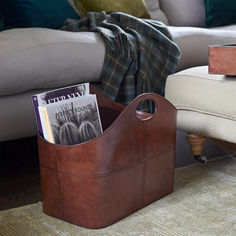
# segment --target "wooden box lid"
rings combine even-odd
[[[229,75],[233,76],[236,75],[236,44],[231,44],[229,45],[210,45],[208,48],[208,63],[209,73],[212,74],[218,74]]]

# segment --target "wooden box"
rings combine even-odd
[[[43,211],[47,214],[74,224],[88,228],[100,228],[105,227],[121,219],[172,192],[174,187],[174,165],[176,134],[176,109],[164,98],[155,94],[144,94],[136,98],[129,106],[125,107],[111,100],[100,94],[97,94],[98,102],[104,133],[96,138],[87,142],[81,144],[68,146],[62,145],[57,145],[47,142],[40,135],[38,138],[43,209]],[[154,101],[157,107],[156,111],[151,115],[146,113],[142,113],[135,111],[138,105],[142,100],[150,99]]]
[[[236,75],[236,44],[233,44],[229,45],[215,45],[209,46],[208,51],[208,63],[209,73],[212,74],[234,75]]]

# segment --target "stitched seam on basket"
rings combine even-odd
[[[190,106],[185,106],[177,105],[175,104],[176,109],[179,110],[189,110],[196,111],[201,113],[210,115],[219,117],[224,118],[230,119],[232,120],[236,120],[236,117],[227,115],[224,115],[220,113],[216,113],[202,110],[194,108]]]
[[[39,165],[42,167],[56,171],[60,173],[72,176],[84,178],[101,178],[117,174],[119,174],[119,173],[130,169],[141,164],[144,164],[144,162],[151,160],[155,158],[157,156],[151,158],[147,158],[143,160],[136,162],[132,164],[127,167],[119,169],[115,171],[101,174],[97,174],[93,175],[91,174],[86,174],[78,172],[77,173],[73,172],[72,173],[67,171],[62,171],[55,168],[49,167],[42,164]],[[173,147],[170,151],[166,152],[162,152],[157,154],[157,155],[161,155],[170,153],[175,151],[175,149]]]
[[[146,173],[146,161],[145,161],[141,164],[143,164],[143,171],[142,186],[142,205],[144,205],[144,201],[145,189],[146,185],[145,187]],[[147,138],[144,137],[147,137],[147,121],[145,124],[145,135],[143,136],[144,138],[144,144],[143,157],[145,157],[147,152]]]

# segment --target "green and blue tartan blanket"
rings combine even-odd
[[[119,12],[108,14],[104,12],[89,12],[87,17],[77,20],[70,20],[66,22],[62,29],[68,31],[73,31],[77,32],[84,31],[98,32],[102,37],[105,44],[106,50],[103,69],[101,75],[101,89],[104,94],[116,101],[126,105],[130,103],[136,96],[146,92],[153,92],[163,96],[164,92],[166,79],[168,75],[174,73],[180,54],[178,46],[172,41],[171,36],[166,26],[162,23],[154,20],[137,18],[127,14]]]

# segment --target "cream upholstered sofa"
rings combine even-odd
[[[42,28],[19,28],[0,32],[0,141],[12,140],[36,135],[36,126],[31,99],[31,95],[46,90],[69,85],[86,81],[93,82],[99,81],[99,77],[102,69],[105,52],[105,48],[102,39],[97,33],[87,32],[74,33]],[[231,26],[214,29],[206,29],[204,23],[204,5],[203,0],[145,0],[149,11],[153,19],[159,20],[167,24],[175,42],[179,45],[181,52],[181,56],[177,70],[182,70],[194,66],[207,64],[207,48],[208,44],[229,43],[236,41],[236,26]]]

